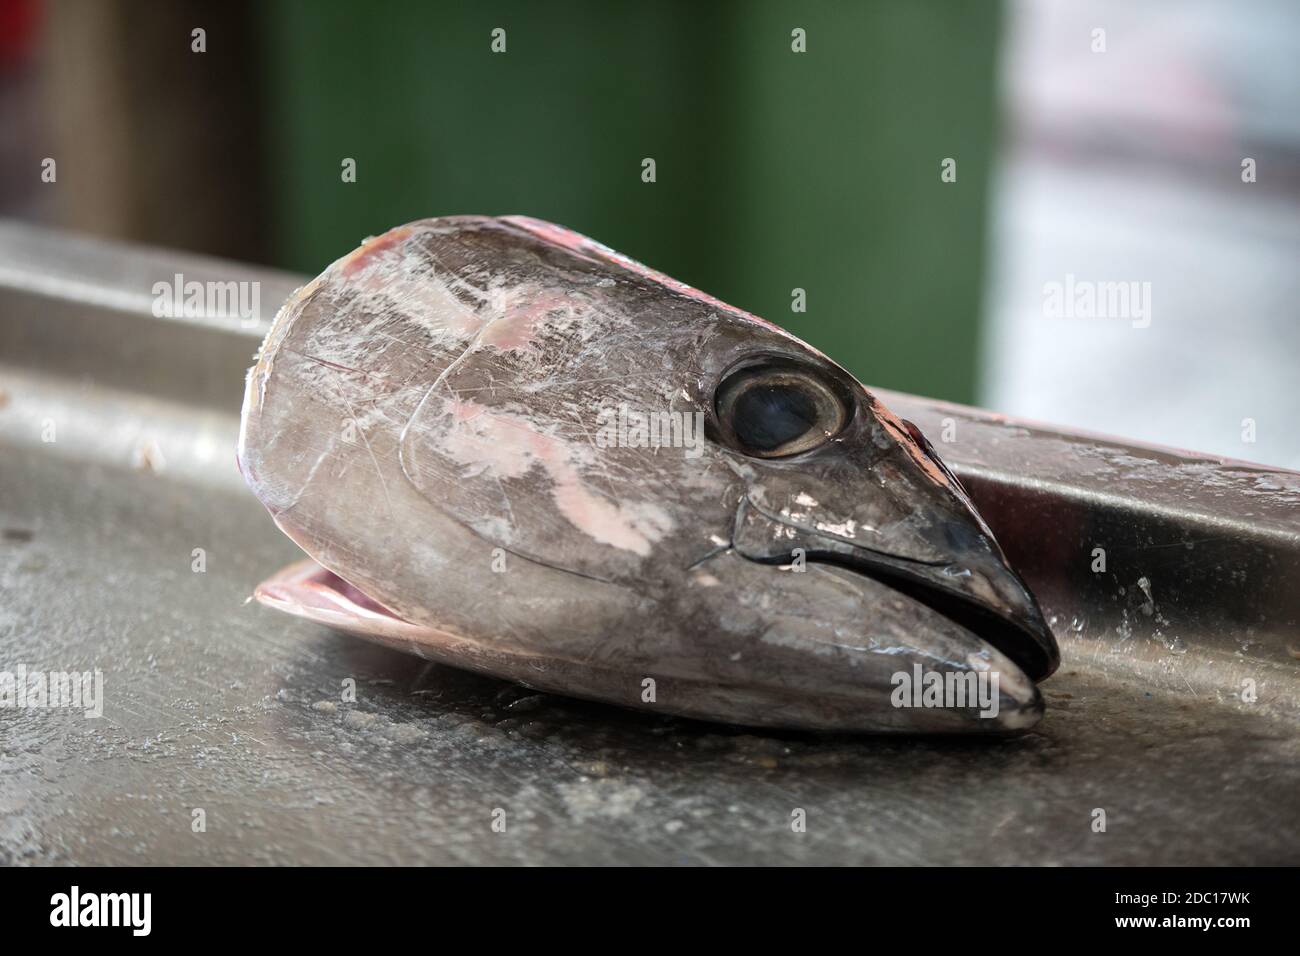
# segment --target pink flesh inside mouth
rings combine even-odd
[[[287,613],[341,630],[378,638],[386,642],[404,643],[428,637],[435,630],[405,620],[326,568],[309,558],[286,567],[255,588],[254,596],[259,602]]]
[[[259,603],[337,631],[349,633],[424,659],[492,673],[490,666],[471,659],[484,656],[484,650],[473,641],[438,627],[414,623],[399,616],[311,558],[307,558],[284,568],[258,586],[253,595]]]

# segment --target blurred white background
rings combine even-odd
[[[1016,0],[1008,5],[1003,56],[1004,142],[1000,172],[994,184],[992,252],[981,368],[981,404],[1009,414],[1231,457],[1300,469],[1300,101],[1300,4],[1290,0],[1253,0],[1230,3]],[[1076,280],[1150,282],[1151,322],[1143,329],[1124,319],[1050,318],[1043,309],[1045,284]],[[1242,161],[1256,160],[1257,182],[1242,182]],[[1244,419],[1255,422],[1255,442],[1243,440]],[[1105,52],[1094,52],[1098,29],[1104,30]]]

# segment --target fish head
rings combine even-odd
[[[1043,705],[1034,683],[1054,670],[1059,654],[1042,614],[958,483],[915,427],[898,419],[843,368],[779,327],[711,298],[569,230],[528,218],[451,217],[400,226],[338,261],[284,306],[250,375],[241,430],[240,468],[282,528],[329,571],[402,621],[431,631],[426,640],[402,637],[416,652],[563,692],[739,723],[863,730],[1019,730],[1036,722]],[[915,711],[893,699],[903,673],[913,682],[923,672],[998,675],[997,706],[945,706]],[[641,683],[657,676],[670,691],[646,702]],[[278,606],[294,609],[281,580]]]

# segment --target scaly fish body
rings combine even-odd
[[[450,217],[399,226],[338,261],[284,305],[248,378],[238,455],[245,479],[279,524],[318,564],[292,568],[258,589],[263,602],[436,660],[509,678],[541,689],[676,714],[754,725],[884,732],[1017,731],[1034,724],[1043,711],[1035,683],[1055,669],[1059,653],[1040,612],[958,484],[913,427],[895,417],[841,367],[778,327],[723,304],[560,227],[523,218]],[[900,677],[929,674],[996,676],[996,703],[923,706],[900,700]]]

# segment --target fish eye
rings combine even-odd
[[[751,457],[776,458],[792,456],[820,446],[840,431],[848,419],[847,407],[834,385],[817,368],[776,358],[742,366],[724,377],[715,394],[715,411],[724,439],[738,450]]]

